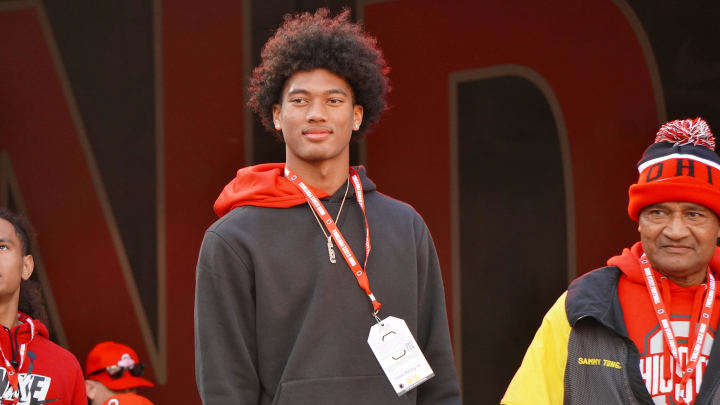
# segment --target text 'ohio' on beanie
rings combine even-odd
[[[629,187],[628,215],[634,220],[638,222],[639,214],[643,208],[656,203],[676,201],[691,202],[705,206],[720,217],[720,158],[715,152],[715,139],[706,122],[700,118],[672,121],[662,126],[656,135],[655,142],[647,148],[638,164],[639,177],[637,182]]]

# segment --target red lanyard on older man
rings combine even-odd
[[[676,368],[682,377],[679,385],[680,393],[680,404],[684,404],[685,388],[689,379],[695,374],[704,341],[708,331],[713,309],[715,298],[716,283],[711,271],[708,268],[707,275],[708,282],[706,287],[707,291],[703,305],[696,338],[691,350],[687,364],[684,368],[681,363],[676,339],[670,323],[668,311],[664,303],[659,291],[654,277],[652,268],[645,253],[639,259],[640,265],[643,271],[645,282],[648,289],[655,313],[672,356],[676,362]]]

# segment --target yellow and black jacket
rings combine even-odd
[[[547,313],[501,403],[505,405],[542,405],[641,404],[654,405],[639,369],[639,355],[637,347],[629,338],[617,290],[621,270],[613,265],[590,272],[575,280]],[[708,363],[699,393],[693,405],[720,404],[720,344],[715,339],[711,351],[711,358],[717,359]]]

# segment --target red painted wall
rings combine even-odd
[[[377,37],[390,66],[393,89],[389,98],[391,107],[367,142],[369,170],[381,190],[413,204],[426,220],[433,234],[441,261],[447,288],[451,285],[450,171],[448,90],[450,73],[509,64],[522,65],[536,71],[549,83],[558,99],[566,123],[572,162],[577,231],[577,270],[582,273],[604,264],[605,259],[636,238],[634,226],[625,213],[628,187],[636,178],[635,163],[657,130],[658,121],[648,68],[635,35],[619,9],[610,2],[576,2],[572,1],[526,2],[488,1],[439,2],[431,0],[394,0],[365,6],[365,27]],[[406,176],[413,169],[418,175]]]
[[[0,12],[0,50],[5,61],[0,66],[0,149],[9,153],[29,217],[39,231],[38,246],[45,263],[70,347],[82,363],[92,346],[102,340],[113,339],[132,345],[147,364],[149,356],[130,302],[111,237],[82,147],[81,137],[73,121],[69,104],[62,87],[62,66],[55,66],[48,37],[44,35],[40,10],[28,2],[28,7]],[[243,163],[242,119],[243,101],[241,4],[234,1],[217,1],[208,6],[186,1],[162,2],[162,98],[164,135],[167,255],[167,383],[142,392],[157,403],[199,403],[194,377],[193,322],[194,269],[204,229],[213,221],[212,203],[223,186]],[[150,366],[150,378],[156,381],[153,371]]]
[[[0,112],[1,147],[9,154],[27,212],[38,232],[38,244],[58,307],[70,347],[77,354],[87,353],[96,341],[117,335],[144,354],[144,345],[123,279],[113,244],[83,151],[83,146],[68,105],[37,11],[31,8],[0,13],[0,51],[9,63],[0,63],[0,85],[2,97]]]
[[[168,304],[168,378],[169,383],[159,389],[155,397],[159,403],[200,403],[194,380],[193,314],[195,265],[204,230],[216,219],[212,210],[212,204],[222,188],[243,164],[243,128],[242,15],[241,2],[225,0],[202,3],[186,0],[164,0],[162,6],[164,116],[166,156]]]

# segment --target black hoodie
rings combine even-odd
[[[329,263],[326,239],[307,203],[279,209],[246,205],[235,208],[212,225],[205,234],[198,261],[195,312],[196,379],[204,404],[374,404],[461,404],[450,343],[443,288],[439,266],[432,239],[422,218],[408,205],[377,192],[374,184],[360,167],[372,245],[367,271],[373,293],[383,305],[380,315],[405,319],[436,376],[401,398],[396,395],[366,341],[373,322],[370,303],[339,253],[335,264]],[[364,219],[351,186],[338,225],[360,263],[364,262]],[[334,195],[321,200],[334,219],[346,190],[343,185]]]

